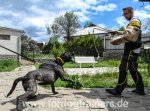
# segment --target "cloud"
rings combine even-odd
[[[106,28],[107,26],[105,24],[101,23],[97,25],[101,27],[103,28]]]
[[[149,11],[150,11],[150,5],[146,5],[144,8]]]
[[[2,2],[0,0],[1,5],[0,10],[0,26],[16,28],[20,29],[25,30],[26,33],[34,39],[40,41],[43,39],[44,41],[46,37],[48,41],[47,31],[46,33],[45,23],[46,24],[52,23],[53,20],[59,13],[56,14],[56,13],[47,9],[44,9],[43,6],[32,4],[31,1],[27,0],[25,0],[22,2],[21,2],[17,0],[14,0],[11,2],[6,1]],[[39,0],[36,3],[41,1]],[[32,1],[33,3],[33,0]]]
[[[150,18],[150,13],[148,11],[144,10],[135,10],[134,12],[135,16],[142,20]]]
[[[16,28],[24,30],[26,33],[34,39],[40,41],[48,41],[49,37],[47,34],[45,26],[47,24],[52,24],[54,18],[65,13],[67,11],[74,11],[79,17],[81,22],[83,22],[90,21],[95,13],[96,15],[97,13],[97,11],[110,11],[114,10],[117,6],[114,4],[110,4],[102,5],[102,3],[109,1],[107,0],[56,0],[12,0],[14,1],[8,0],[0,0],[1,7],[0,8],[0,26]]]
[[[107,2],[109,0],[85,0],[86,3],[89,4],[95,5],[96,4],[104,2]]]
[[[79,16],[79,20],[82,22],[89,21],[90,19],[90,17],[88,16],[86,16],[86,14],[80,11],[74,13]]]
[[[139,18],[142,22],[142,28],[146,23],[147,19],[150,18],[150,14],[148,10],[150,7],[149,5],[148,5],[143,8],[145,9],[141,9],[139,10],[140,9],[135,9],[134,13],[135,17]],[[129,23],[128,22],[122,15],[121,17],[117,17],[116,20],[117,23],[121,26],[125,26]]]
[[[56,6],[60,9],[72,10],[78,15],[81,22],[89,21],[91,18],[92,14],[93,14],[97,13],[94,11],[97,11],[97,8],[103,5],[98,5],[102,3],[102,2],[106,2],[109,0],[73,0],[75,1],[71,0],[61,0],[61,3],[60,3]],[[109,5],[105,5],[107,6],[103,8],[105,8],[103,11],[105,11],[114,10],[111,8],[116,7],[118,7],[114,4],[107,4]],[[107,10],[109,9],[106,10],[106,8],[110,8],[112,9]],[[96,5],[99,6],[97,7],[96,6]],[[93,11],[90,10],[92,9]]]
[[[117,5],[115,4],[108,4],[104,5],[94,6],[92,9],[96,11],[102,12],[107,11],[112,11],[116,9],[117,7]]]
[[[138,2],[138,0],[133,0],[133,2]]]
[[[117,23],[121,26],[125,26],[129,23],[128,22],[122,15],[121,17],[117,17],[116,19]]]
[[[118,28],[115,24],[114,26],[109,29],[111,30],[118,30]]]

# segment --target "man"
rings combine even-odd
[[[122,43],[120,42],[124,42],[125,43],[123,57],[122,55],[121,63],[119,67],[119,76],[118,83],[114,89],[106,89],[106,93],[107,92],[112,95],[116,96],[120,96],[123,91],[125,88],[127,84],[127,71],[129,70],[136,85],[136,89],[132,90],[132,92],[141,95],[145,95],[144,88],[144,86],[141,74],[139,72],[137,69],[138,69],[138,65],[137,61],[139,54],[140,56],[141,42],[141,24],[140,20],[134,17],[134,15],[133,8],[131,7],[125,7],[127,8],[123,8],[123,14],[125,18],[129,21],[129,25],[128,23],[126,30],[122,32],[118,31],[111,32],[117,34],[115,33],[122,35],[118,37],[122,39],[118,39],[111,42],[114,45],[118,45]]]

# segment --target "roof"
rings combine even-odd
[[[92,35],[95,34],[93,35],[102,34],[107,34],[106,30],[105,32],[106,29],[104,29],[98,26],[92,26],[94,27],[89,27],[81,29],[77,29],[79,30],[70,37],[76,37],[85,35],[92,34]],[[97,30],[101,28],[103,30]],[[93,32],[94,29],[94,34]]]
[[[0,26],[0,29],[7,30],[9,30],[19,32],[24,33],[24,30],[17,29],[5,27]]]

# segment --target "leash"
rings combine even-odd
[[[1,47],[7,50],[20,56],[34,63],[37,62],[35,61],[32,59],[31,59],[24,55],[18,53],[7,48],[1,45],[0,46]]]

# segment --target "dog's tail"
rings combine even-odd
[[[7,95],[6,97],[10,96],[12,94],[16,87],[18,83],[18,82],[28,79],[27,77],[22,77],[15,79],[15,80],[10,91]]]

